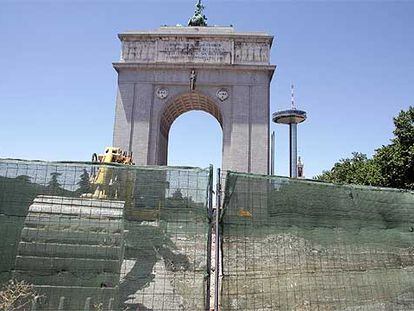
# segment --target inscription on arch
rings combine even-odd
[[[150,63],[195,63],[218,64],[255,64],[262,65],[269,64],[269,60],[270,46],[269,42],[243,41],[218,39],[192,38],[180,38],[171,37],[167,38],[161,38],[150,40],[145,40],[137,38],[136,41],[123,41],[121,61],[127,62]]]

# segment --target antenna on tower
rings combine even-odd
[[[295,85],[291,84],[291,107],[292,109],[296,109],[295,105],[294,90],[294,86]]]

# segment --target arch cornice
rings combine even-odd
[[[210,64],[198,64],[188,63],[178,64],[154,63],[142,63],[128,62],[130,63],[122,62],[113,62],[113,67],[118,73],[123,70],[128,71],[151,70],[155,70],[159,69],[161,70],[170,69],[174,70],[181,69],[195,69],[202,70],[200,69],[209,70],[225,70],[238,72],[255,71],[267,71],[271,81],[273,76],[276,69],[276,65],[236,65],[232,64],[228,65],[222,64],[218,65]]]

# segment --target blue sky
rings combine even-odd
[[[305,162],[305,173],[308,178],[332,166],[337,160],[357,151],[372,155],[375,149],[388,142],[392,135],[392,116],[414,104],[414,1],[232,1],[205,0],[206,14],[210,25],[234,25],[238,31],[265,31],[275,36],[271,62],[277,66],[271,89],[271,112],[289,107],[291,82],[295,83],[297,107],[308,111],[308,120],[299,127],[299,151]],[[93,152],[101,152],[106,145],[111,145],[116,88],[116,75],[111,62],[119,60],[120,44],[116,34],[123,31],[137,29],[148,30],[163,25],[185,24],[193,12],[195,0],[170,1],[116,0],[71,1],[67,0],[42,1],[0,0],[0,109],[0,157],[53,160],[88,160]],[[189,112],[176,119],[170,133],[169,164],[173,165],[218,166],[221,161],[221,130],[215,118],[201,112]],[[288,175],[288,126],[272,125],[272,130],[276,130],[276,174]]]

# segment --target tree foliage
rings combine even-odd
[[[172,195],[172,199],[179,200],[183,200],[183,195],[180,188],[177,188]]]
[[[343,183],[369,185],[410,189],[414,189],[414,107],[409,107],[408,111],[401,111],[394,119],[395,128],[393,132],[394,136],[390,144],[377,149],[372,159],[368,159],[365,154],[354,152],[351,158],[342,159],[334,165],[332,169],[321,174],[315,177],[316,179],[335,183]]]
[[[89,174],[86,169],[83,169],[83,172],[80,176],[80,180],[77,182],[78,188],[75,192],[79,195],[88,193],[92,193],[92,189],[90,181],[90,177]]]
[[[407,111],[401,111],[398,116],[394,118],[395,129],[393,132],[395,137],[392,140],[391,144],[382,147],[377,150],[374,159],[378,164],[381,170],[381,174],[383,177],[383,186],[399,188],[414,189],[414,107],[410,107]]]
[[[26,183],[31,183],[31,177],[26,175],[20,175],[15,178],[17,182],[25,184]]]
[[[334,167],[329,171],[325,171],[320,175],[316,176],[316,179],[336,183],[358,184],[365,185],[377,185],[381,184],[382,177],[381,176],[380,169],[375,161],[367,158],[365,154],[354,152],[352,157],[350,158],[341,159],[339,162],[335,163]]]
[[[58,180],[58,177],[62,175],[61,173],[56,172],[52,172],[50,175],[51,177],[46,188],[47,188],[48,193],[52,195],[60,195],[63,191],[61,185]]]

